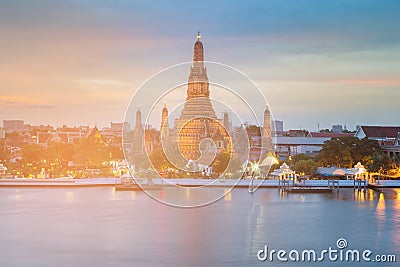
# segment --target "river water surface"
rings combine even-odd
[[[297,250],[312,249],[319,251],[332,247],[337,249],[336,241],[341,238],[347,239],[348,248],[362,250],[369,249],[375,254],[395,254],[400,262],[400,189],[391,189],[382,194],[370,190],[365,193],[355,192],[351,189],[341,189],[339,193],[323,194],[282,194],[276,189],[261,189],[252,195],[245,189],[235,189],[220,200],[206,207],[187,209],[169,207],[150,198],[143,192],[115,192],[113,187],[80,188],[0,188],[0,266],[86,266],[90,267],[109,266],[344,266],[396,266],[400,263],[333,262],[326,259],[322,262],[301,262],[259,261],[256,254],[268,244],[269,249]]]

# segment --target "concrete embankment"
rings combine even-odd
[[[155,178],[151,179],[143,178],[139,178],[135,180],[141,184],[146,184],[151,183],[155,185],[172,186],[184,186],[191,187],[202,186],[225,187],[230,187],[247,188],[251,185],[262,188],[275,188],[279,187],[279,180],[255,180],[243,179],[239,180],[223,179],[211,180],[213,179],[198,179],[190,178],[168,179]],[[3,187],[79,187],[102,186],[114,186],[121,183],[121,178],[92,178],[78,179],[56,178],[54,179],[0,179],[0,188]],[[383,180],[378,183],[371,183],[367,186],[375,188],[400,188],[400,180]],[[309,187],[329,187],[328,180],[304,180],[301,185]],[[339,187],[354,187],[354,180],[338,180],[339,184]]]
[[[122,181],[118,178],[98,178],[76,179],[61,178],[49,179],[34,179],[21,178],[17,179],[0,179],[0,188],[3,187],[73,187],[96,186],[114,186]]]

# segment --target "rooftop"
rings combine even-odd
[[[398,126],[360,126],[363,131],[368,138],[395,138],[397,137],[399,132],[400,132],[400,127]]]

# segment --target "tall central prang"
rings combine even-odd
[[[190,73],[188,81],[187,100],[189,100],[198,97],[209,97],[210,92],[209,91],[209,85],[206,68],[204,66],[204,50],[202,42],[199,40],[201,39],[200,32],[198,32],[197,39],[194,45],[193,61],[193,65],[190,70]]]
[[[175,121],[173,130],[175,142],[177,142],[181,154],[188,160],[193,160],[200,164],[209,165],[214,158],[212,156],[224,149],[230,151],[231,144],[228,132],[224,127],[221,120],[217,118],[216,114],[211,102],[210,97],[209,81],[207,75],[207,70],[204,64],[204,48],[201,40],[200,31],[197,35],[197,40],[194,45],[193,61],[189,74],[186,100],[180,116]]]

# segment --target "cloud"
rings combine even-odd
[[[53,105],[46,103],[38,101],[38,99],[34,99],[25,97],[17,96],[0,96],[0,105],[1,105],[24,108],[57,108],[60,106]]]
[[[3,107],[2,117],[18,112],[19,116],[34,118],[31,108],[61,107],[56,111],[35,115],[44,120],[69,121],[108,121],[123,115],[127,102],[137,87],[151,75],[167,66],[190,60],[197,29],[202,32],[207,60],[218,61],[237,67],[264,86],[282,116],[296,116],[290,120],[297,125],[299,120],[312,121],[331,120],[330,114],[337,114],[335,106],[321,106],[312,104],[338,88],[344,97],[350,97],[365,87],[399,87],[399,81],[396,77],[399,68],[400,20],[400,1],[355,1],[351,0],[311,1],[201,1],[195,2],[177,1],[172,4],[166,1],[54,1],[46,0],[27,2],[0,0],[0,103]],[[352,120],[355,124],[357,119],[354,106],[349,104],[340,115],[353,116]],[[365,100],[365,107],[376,106],[373,102],[376,97],[371,93]],[[383,108],[378,112],[382,118],[392,118],[387,109]],[[399,99],[398,91],[390,91],[391,99]],[[303,118],[301,114],[314,114],[312,118]],[[304,101],[308,104],[303,111],[300,101]],[[323,108],[323,112],[317,112],[317,108]],[[367,108],[361,112],[371,113]],[[358,105],[357,112],[364,108]]]

